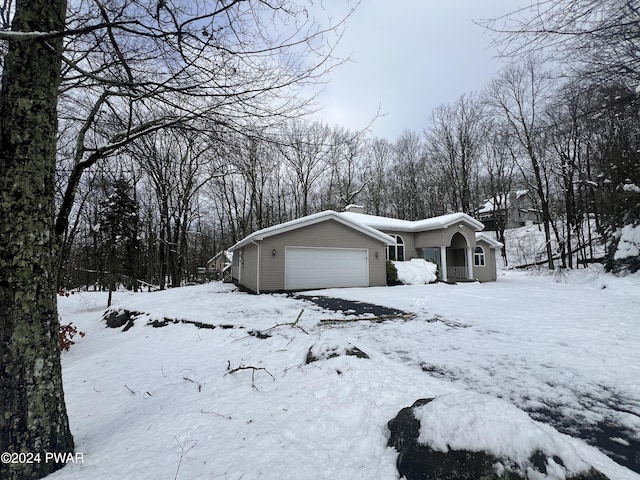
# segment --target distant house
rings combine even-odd
[[[505,229],[515,228],[531,224],[540,223],[539,212],[528,190],[517,190],[495,198],[488,199],[478,210],[476,217],[485,225],[485,229],[489,231],[496,231],[498,222],[505,222]]]
[[[227,250],[222,250],[207,261],[207,266],[206,268],[209,273],[213,275],[213,278],[227,282],[231,282],[232,276],[232,254]]]
[[[440,281],[458,281],[465,280],[496,281],[496,252],[503,245],[482,232],[483,224],[466,214],[458,213],[416,221],[408,221],[364,214],[361,207],[349,206],[345,212],[325,211],[257,231],[237,243],[228,250],[233,254],[232,271],[233,281],[254,292],[301,290],[320,288],[382,286],[386,285],[386,259],[402,261],[412,258],[424,258],[437,264]]]

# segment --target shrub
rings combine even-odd
[[[61,351],[68,351],[75,342],[72,340],[75,335],[85,336],[84,332],[80,331],[71,323],[64,325],[60,324],[59,332],[59,336],[60,344]]]
[[[388,260],[387,259],[386,265],[386,269],[387,285],[393,285],[398,283],[397,273],[397,269],[396,268],[392,261]]]

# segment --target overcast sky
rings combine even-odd
[[[340,125],[357,131],[368,125],[379,109],[384,116],[376,120],[370,129],[374,136],[386,138],[393,143],[405,128],[420,132],[426,126],[431,110],[442,104],[454,103],[463,93],[481,90],[504,64],[495,56],[497,52],[490,47],[492,38],[489,33],[472,21],[497,17],[529,4],[529,0],[400,0],[393,2],[386,0],[363,0],[349,21],[336,55],[343,57],[351,56],[351,62],[345,63],[332,73],[328,84],[318,100],[324,107],[319,116],[331,125]]]

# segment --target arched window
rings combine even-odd
[[[393,245],[387,245],[387,259],[390,260],[404,261],[404,242],[401,236],[393,234],[390,235],[394,239],[396,243]]]
[[[474,266],[485,266],[485,254],[484,250],[481,246],[477,246],[474,251]]]

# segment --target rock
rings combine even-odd
[[[360,358],[366,359],[370,358],[367,354],[357,347],[347,342],[347,344],[343,346],[320,344],[314,344],[308,351],[305,364],[308,364],[320,360],[324,360],[337,357],[342,355],[353,356]]]
[[[124,309],[120,310],[108,310],[103,316],[103,320],[105,320],[107,327],[112,328],[119,328],[124,326],[122,331],[126,331],[131,328],[134,324],[135,318],[141,314],[138,312],[131,311]]]
[[[587,465],[580,471],[570,471],[565,465],[565,461],[559,456],[536,450],[531,453],[528,459],[504,457],[485,450],[470,450],[462,448],[447,448],[443,449],[419,440],[421,429],[429,428],[429,425],[421,425],[421,417],[420,409],[434,400],[433,398],[419,399],[410,407],[403,408],[388,424],[390,435],[388,446],[394,447],[398,452],[397,466],[400,476],[409,480],[551,480],[608,480],[607,476]],[[444,415],[452,419],[457,416],[455,403]],[[443,429],[442,424],[433,425],[433,429]],[[503,421],[509,422],[509,415]],[[502,451],[509,451],[508,447]]]
[[[108,310],[103,316],[103,320],[105,320],[108,327],[113,328],[119,328],[124,326],[123,331],[129,330],[134,324],[135,320],[150,316],[141,312],[124,309],[118,310]],[[202,329],[216,329],[216,325],[201,322],[197,321],[162,318],[147,321],[147,325],[156,328],[160,328],[165,327],[170,324],[180,324],[178,323],[193,325]],[[220,325],[221,328],[237,328],[232,325]]]

